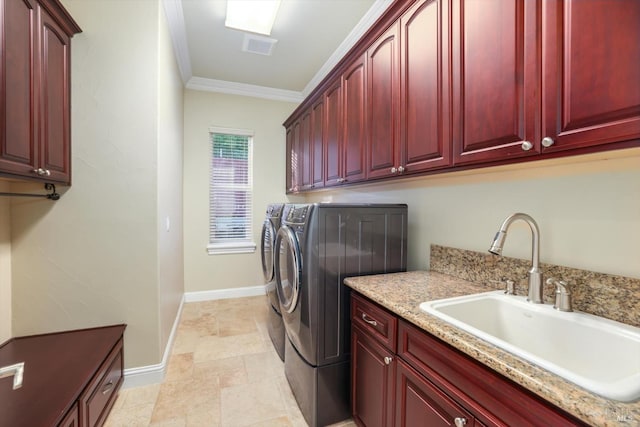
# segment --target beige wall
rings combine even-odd
[[[11,253],[10,230],[10,199],[6,197],[0,197],[0,343],[1,343],[12,337],[12,317],[11,282]],[[10,191],[9,183],[0,181],[0,192],[5,192]]]
[[[609,160],[593,160],[594,156],[580,157],[568,161],[535,163],[423,178],[382,185],[369,185],[345,190],[317,193],[307,197],[309,201],[377,202],[401,202],[409,205],[409,270],[428,268],[429,248],[431,243],[478,251],[486,251],[504,219],[510,214],[518,211],[528,213],[537,221],[541,231],[541,261],[566,266],[625,276],[640,278],[640,264],[637,259],[640,252],[640,150],[607,153],[596,158],[617,157]],[[508,234],[503,253],[507,256],[531,259],[531,234],[525,223],[516,222]]]
[[[235,288],[263,285],[259,254],[259,239],[267,203],[288,201],[285,194],[285,132],[282,124],[295,108],[297,104],[246,97],[187,90],[185,96],[184,198],[185,278],[185,291],[189,292]],[[206,249],[208,241],[209,161],[209,130],[211,126],[254,130],[254,191],[253,212],[254,216],[253,231],[255,241],[258,247],[254,254],[208,255]]]
[[[158,254],[158,277],[161,349],[166,347],[184,292],[182,197],[182,184],[183,164],[182,145],[184,129],[183,98],[183,88],[169,33],[168,25],[163,11],[159,15],[158,63],[158,175],[157,188],[158,206],[157,210]]]
[[[179,141],[181,137],[181,106],[176,87],[175,67],[171,67],[167,47],[169,41],[162,23],[163,13],[158,1],[136,0],[117,2],[102,0],[64,0],[64,5],[85,31],[72,39],[72,106],[73,184],[58,202],[18,200],[12,204],[12,245],[14,334],[18,335],[118,323],[128,324],[125,336],[125,367],[159,364],[171,324],[170,317],[176,312],[180,290],[181,244],[179,208],[167,206],[180,200],[180,185],[166,182],[180,175]],[[171,216],[174,228],[171,233],[162,232],[159,217]],[[173,266],[159,266],[168,259],[177,260]]]

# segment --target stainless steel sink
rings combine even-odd
[[[613,400],[626,402],[640,399],[640,328],[634,327],[596,316],[577,312],[559,312],[550,305],[528,303],[524,297],[507,295],[500,291],[426,302],[420,305],[421,309],[490,343],[546,369],[592,392]]]

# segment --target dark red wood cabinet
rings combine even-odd
[[[105,327],[13,338],[0,346],[0,367],[24,361],[23,386],[16,390],[12,390],[12,378],[0,379],[0,427],[15,427],[51,426],[70,427],[97,427],[103,424],[116,399],[117,393],[123,381],[123,336],[125,324]]]
[[[414,3],[400,18],[400,142],[400,173],[417,173],[441,169],[451,165],[452,159],[450,122],[451,118],[450,73],[449,32],[449,2],[445,0],[421,0]]]
[[[325,107],[324,144],[323,154],[324,160],[323,171],[324,169],[324,182],[325,186],[334,186],[342,183],[343,170],[342,137],[341,133],[342,127],[342,82],[339,77],[324,91],[323,95]]]
[[[400,93],[399,72],[399,49],[398,24],[391,27],[375,41],[367,51],[367,115],[370,119],[367,123],[367,153],[368,163],[367,178],[387,177],[398,173],[400,165],[399,134],[399,97]]]
[[[360,426],[379,427],[389,426],[393,424],[394,405],[394,390],[396,366],[395,353],[397,322],[396,318],[368,301],[354,294],[351,301],[352,324],[351,345],[351,353],[352,411],[354,419]]]
[[[356,292],[351,292],[352,332],[352,408],[354,421],[361,427],[380,426],[390,427],[439,426],[539,426],[586,426],[582,422],[424,331],[407,322]]]
[[[364,180],[366,176],[365,160],[367,148],[366,144],[367,140],[366,131],[367,124],[366,115],[366,62],[365,55],[360,55],[347,69],[343,74],[342,81],[342,95],[343,99],[342,110],[343,119],[342,124],[342,139],[343,171],[342,182],[352,183]]]
[[[537,12],[539,5],[537,0],[499,0],[486,2],[481,0],[452,0],[452,77],[451,81],[453,125],[452,140],[455,164],[482,163],[534,155],[540,152],[539,131],[535,123],[539,123],[538,61]]]
[[[542,152],[549,153],[589,147],[604,146],[621,141],[635,141],[634,145],[640,145],[637,140],[640,136],[640,27],[640,1],[558,0],[544,0],[541,5],[542,21]]]
[[[69,184],[71,180],[70,131],[70,41],[72,36],[81,30],[57,0],[0,0],[0,35],[3,47],[0,62],[0,130],[0,174],[13,177],[20,177]]]
[[[640,25],[640,1],[570,0],[400,0],[395,2],[326,79],[340,85],[332,100],[341,110],[326,108],[326,123],[324,156],[325,186],[419,174],[436,173],[640,146]],[[328,83],[323,82],[284,124],[288,129],[316,99],[327,98]],[[340,119],[329,119],[329,111]],[[331,140],[329,133],[340,135]]]

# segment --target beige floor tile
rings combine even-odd
[[[250,427],[295,427],[294,425],[288,417],[284,416],[285,417],[280,417],[260,422],[250,425]],[[305,425],[304,427],[306,427],[306,423]]]
[[[103,427],[146,427],[150,425],[151,416],[154,408],[154,404],[146,404],[148,405],[132,406],[134,407],[122,408],[116,412],[112,410]]]
[[[165,376],[165,381],[171,381],[188,380],[193,376],[194,366],[193,357],[193,353],[182,353],[182,354],[171,355],[167,368],[167,372]]]
[[[258,332],[258,329],[255,321],[252,316],[230,316],[226,317],[222,316],[219,321],[218,326],[218,335],[222,337],[246,334]]]
[[[143,405],[151,404],[155,404],[160,388],[160,384],[154,384],[152,385],[137,387],[126,390],[127,392],[126,399],[123,404],[123,408],[133,407]]]
[[[186,421],[186,417],[182,418],[176,418],[162,421],[158,422],[152,422],[149,427],[186,427],[187,423]]]
[[[287,412],[277,382],[272,380],[266,380],[261,382],[227,388],[221,390],[221,419],[223,427],[234,427],[247,426],[280,417],[287,417]]]
[[[220,415],[220,403],[218,399],[217,405],[213,405],[209,408],[199,411],[193,411],[187,414],[187,427],[217,427],[221,426]]]
[[[172,350],[172,355],[180,354],[185,353],[193,353],[195,350],[200,340],[200,336],[198,332],[193,330],[182,330],[181,331],[179,327],[176,336]]]
[[[161,386],[157,401],[152,416],[151,421],[156,422],[170,420],[176,418],[185,418],[189,412],[196,412],[205,411],[218,405],[220,394],[219,385],[217,379],[195,377],[189,380],[181,381],[164,382]]]
[[[258,332],[254,333],[224,337],[205,337],[200,339],[194,353],[194,361],[197,363],[208,361],[249,354],[265,352],[267,348],[266,344]]]
[[[116,397],[116,399],[112,408],[112,411],[116,411],[123,407],[125,401],[128,393],[128,390],[124,389],[120,389]]]
[[[267,352],[252,354],[243,356],[246,370],[249,382],[255,382],[266,379],[275,378],[284,378],[284,365],[275,352],[276,351],[267,351]]]

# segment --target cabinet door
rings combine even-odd
[[[352,330],[352,410],[354,418],[359,425],[369,427],[385,427],[393,425],[393,406],[395,366],[394,354],[379,344],[365,332],[354,326]]]
[[[61,27],[40,7],[40,38],[41,56],[40,73],[41,77],[40,86],[41,112],[39,120],[40,141],[39,166],[47,171],[46,179],[68,183],[70,182],[70,93],[70,40]]]
[[[307,109],[302,115],[300,122],[299,150],[300,180],[300,190],[307,190],[311,188],[312,172],[313,161],[312,156],[311,125],[311,110]]]
[[[297,193],[300,189],[301,177],[301,160],[300,151],[301,153],[300,136],[301,128],[299,119],[293,123],[287,137],[287,145],[290,147],[288,153],[289,171],[289,184],[290,182],[289,192]]]
[[[538,0],[454,0],[452,6],[452,42],[453,136],[454,164],[467,164],[505,160],[539,153],[540,143],[536,123],[539,119],[538,70],[537,16]]]
[[[292,162],[293,142],[293,127],[291,126],[286,128],[286,136],[285,159],[285,189],[287,194],[293,191],[293,180],[292,176],[293,166]]]
[[[343,98],[343,142],[344,169],[343,178],[348,182],[353,182],[365,179],[366,119],[365,111],[366,101],[366,72],[365,55],[361,55],[344,73],[342,86]]]
[[[542,2],[543,20],[543,136],[553,139],[553,146],[543,147],[544,152],[586,147],[640,138],[640,1],[574,0],[546,0]]]
[[[325,186],[337,185],[341,183],[343,171],[342,162],[342,136],[341,132],[342,126],[342,90],[341,79],[337,79],[335,83],[326,90],[325,95],[325,124],[324,170]]]
[[[311,188],[320,188],[324,186],[324,148],[325,144],[324,139],[325,122],[324,118],[325,108],[324,96],[321,96],[319,100],[314,103],[311,109],[311,141],[312,161],[311,184]]]
[[[406,172],[417,172],[445,167],[451,165],[450,98],[448,88],[450,84],[449,37],[450,30],[448,0],[420,0],[401,17],[401,124],[401,162]]]
[[[1,47],[0,82],[0,92],[2,96],[0,103],[0,171],[29,176],[36,176],[33,171],[37,168],[37,102],[34,83],[37,72],[36,38],[37,6],[33,0],[2,0],[0,4],[0,37],[3,43]]]
[[[397,174],[400,164],[397,144],[399,136],[399,53],[398,26],[394,25],[389,29],[367,50],[367,82],[368,170],[367,174],[368,178],[375,178],[389,176]]]
[[[475,425],[475,419],[471,414],[401,360],[397,360],[396,421],[395,427],[445,427],[463,425],[471,427]]]

